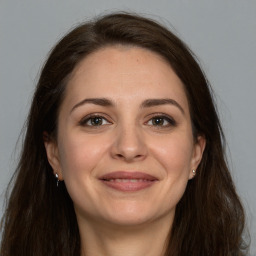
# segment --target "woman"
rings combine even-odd
[[[121,13],[105,16],[77,27],[64,37],[51,52],[44,66],[36,89],[27,123],[27,129],[21,157],[13,182],[13,187],[2,223],[3,232],[1,256],[30,255],[87,255],[135,255],[205,255],[244,255],[244,243],[242,237],[244,226],[244,212],[234,187],[223,152],[223,135],[208,83],[193,55],[183,42],[165,28],[153,21],[139,16]]]

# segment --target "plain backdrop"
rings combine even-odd
[[[144,0],[78,0],[74,1],[64,0],[30,0],[0,0],[0,206],[0,217],[6,187],[13,172],[19,155],[20,143],[16,144],[27,114],[35,85],[38,78],[39,71],[51,47],[71,28],[80,22],[100,14],[115,11],[130,11],[145,15],[161,22],[166,25],[183,39],[192,49],[196,53],[203,68],[215,91],[220,116],[228,142],[227,154],[236,186],[246,210],[248,227],[251,234],[251,255],[256,256],[256,129],[256,9],[256,0],[246,0]]]

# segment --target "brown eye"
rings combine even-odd
[[[108,124],[109,124],[111,123],[104,118],[105,117],[99,116],[90,116],[90,117],[83,119],[80,123],[80,125],[85,126],[94,126],[94,127],[98,126],[102,126]]]
[[[176,123],[172,118],[164,116],[156,116],[152,118],[146,123],[151,126],[164,127],[175,126],[176,124]]]
[[[91,125],[96,126],[102,125],[103,121],[104,120],[100,117],[93,117],[92,119],[91,117],[89,121]]]
[[[162,125],[160,126],[164,125],[164,121],[166,121],[164,119],[160,117],[157,117],[152,119],[152,124],[157,126]]]

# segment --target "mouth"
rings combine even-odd
[[[107,186],[113,189],[125,192],[130,192],[142,190],[150,187],[158,181],[159,180],[155,177],[151,175],[144,173],[138,172],[134,172],[116,171],[118,172],[114,172],[106,174],[100,177],[100,181]]]

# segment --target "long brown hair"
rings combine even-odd
[[[189,104],[194,136],[203,135],[206,140],[206,147],[195,178],[189,181],[185,193],[177,206],[175,216],[167,246],[166,256],[188,255],[193,256],[205,256],[209,255],[220,256],[236,256],[244,255],[243,250],[244,211],[237,195],[225,160],[224,143],[224,138],[213,100],[210,86],[199,66],[194,55],[182,41],[164,27],[156,22],[140,16],[124,13],[118,13],[105,16],[80,25],[67,34],[52,50],[43,68],[36,88],[26,126],[26,132],[21,157],[13,179],[12,189],[2,222],[2,229],[1,256],[36,256],[54,255],[71,256],[80,255],[80,238],[72,201],[63,182],[57,187],[53,172],[48,162],[44,146],[44,132],[56,139],[58,114],[65,92],[65,88],[72,72],[79,62],[89,54],[103,47],[119,44],[143,47],[160,55],[165,58],[183,83]]]

